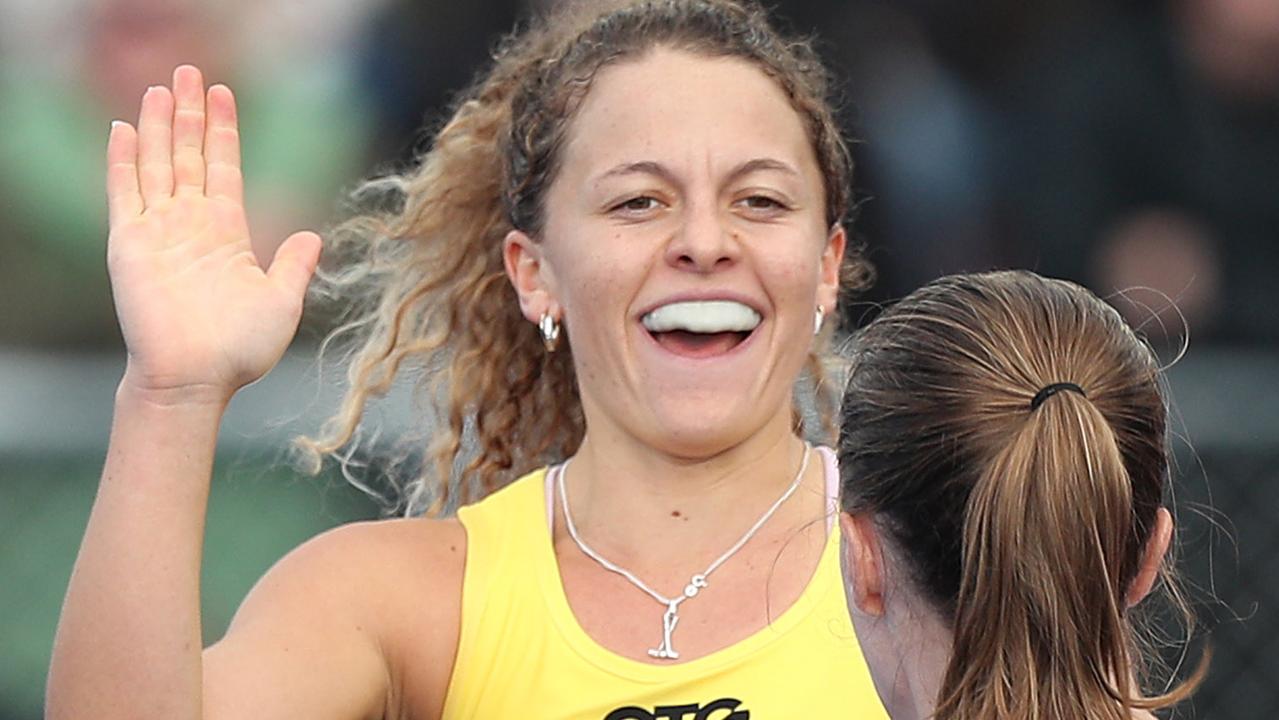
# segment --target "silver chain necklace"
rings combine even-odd
[[[811,449],[806,443],[799,471],[789,487],[737,542],[705,569],[702,573],[694,574],[680,596],[669,598],[657,592],[632,573],[601,556],[580,538],[570,512],[565,489],[565,477],[568,461],[558,468],[557,486],[566,526],[570,536],[581,551],[607,569],[622,576],[667,608],[663,616],[663,641],[659,647],[647,650],[650,657],[668,660],[679,659],[679,654],[673,647],[672,636],[679,620],[678,611],[681,603],[696,596],[700,591],[708,586],[708,576],[744,546],[798,488],[808,464]]]

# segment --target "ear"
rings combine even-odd
[[[1139,569],[1127,591],[1126,600],[1127,607],[1134,607],[1149,594],[1159,576],[1159,572],[1170,545],[1173,529],[1173,521],[1167,508],[1159,508],[1156,514],[1154,527],[1143,551]]]
[[[873,519],[869,514],[841,512],[840,517],[845,563],[844,572],[846,585],[850,591],[849,596],[856,608],[867,615],[880,616],[884,614],[883,585],[883,569],[881,549]]]
[[[522,314],[531,322],[537,323],[545,312],[558,318],[559,308],[552,291],[554,279],[549,267],[544,261],[543,247],[521,230],[511,230],[505,237],[503,247],[503,258],[506,273],[519,298]]]
[[[833,225],[828,236],[821,258],[819,283],[817,295],[817,303],[828,316],[833,312],[837,304],[841,270],[847,243],[846,233],[842,225],[838,223]]]

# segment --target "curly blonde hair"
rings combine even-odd
[[[440,426],[410,480],[393,481],[395,508],[410,514],[438,514],[485,496],[536,466],[571,455],[580,443],[585,429],[569,343],[547,354],[535,327],[524,318],[504,270],[502,252],[504,236],[515,227],[538,239],[544,225],[544,199],[576,110],[600,70],[662,46],[707,56],[744,58],[776,81],[804,120],[825,180],[826,217],[833,228],[849,211],[851,160],[830,106],[828,74],[807,42],[782,38],[756,3],[731,0],[651,0],[642,2],[580,3],[538,20],[500,45],[492,69],[466,92],[413,170],[364,183],[354,194],[358,212],[331,232],[317,290],[344,302],[346,322],[334,333],[354,339],[348,389],[340,408],[317,437],[300,440],[316,469],[325,455],[350,460],[370,401],[386,394],[406,365],[424,370],[418,391]],[[830,435],[836,398],[824,385],[823,352],[813,351],[804,372],[825,434]],[[842,274],[845,291],[865,286],[870,268],[855,250],[847,253]]]

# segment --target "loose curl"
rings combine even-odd
[[[731,0],[658,0],[645,2],[582,3],[543,18],[500,44],[491,70],[462,95],[453,114],[411,172],[364,183],[355,193],[357,213],[331,232],[316,290],[345,304],[345,323],[329,337],[350,336],[354,349],[345,399],[318,437],[299,440],[316,470],[324,456],[352,458],[369,402],[386,394],[406,364],[425,371],[418,390],[443,424],[411,481],[395,484],[397,509],[434,515],[487,495],[534,467],[572,454],[586,431],[568,342],[547,354],[534,326],[523,317],[503,265],[503,239],[516,227],[540,241],[545,219],[544,198],[557,173],[560,154],[576,111],[601,69],[667,47],[710,57],[736,57],[750,62],[778,83],[804,121],[824,178],[826,218],[833,228],[849,211],[851,160],[830,106],[828,74],[807,42],[783,38],[771,26],[764,10],[754,3]],[[824,434],[831,434],[836,399],[824,381],[824,337],[806,363],[805,372]],[[871,275],[867,264],[855,250],[848,253],[841,273],[844,290],[864,288]],[[797,431],[805,426],[795,410]]]

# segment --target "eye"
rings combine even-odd
[[[772,216],[781,214],[790,210],[791,206],[782,200],[770,195],[756,193],[742,198],[737,201],[738,206],[755,215]]]
[[[743,202],[749,207],[753,209],[766,209],[785,208],[785,205],[776,199],[763,195],[753,195],[744,199]]]
[[[648,214],[660,208],[662,204],[660,200],[650,195],[640,195],[624,200],[610,208],[610,212],[631,216]]]
[[[641,221],[656,220],[669,205],[655,194],[638,194],[609,206],[609,215],[625,223],[641,223]]]

